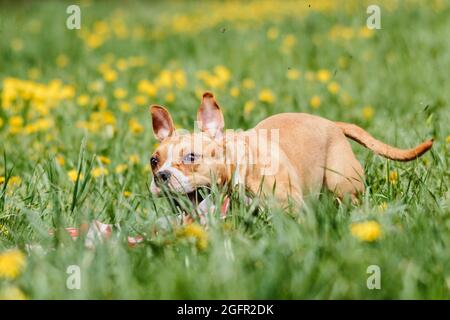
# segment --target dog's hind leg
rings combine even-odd
[[[357,202],[357,194],[364,192],[364,174],[362,166],[356,158],[351,148],[351,146],[343,134],[338,135],[333,137],[333,141],[329,144],[326,162],[326,168],[324,168],[324,185],[341,199],[347,194],[351,196],[353,202]]]

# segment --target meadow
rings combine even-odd
[[[450,199],[449,194],[450,112],[450,2],[442,0],[422,1],[376,1],[381,10],[381,30],[367,29],[367,6],[375,1],[80,1],[81,29],[70,30],[66,26],[68,1],[1,1],[0,14],[0,299],[267,299],[450,299]],[[207,224],[182,225],[173,221],[177,214],[169,199],[152,197],[148,189],[151,178],[149,158],[157,143],[152,132],[148,105],[156,103],[168,107],[178,128],[192,130],[201,95],[206,89],[214,92],[224,112],[226,127],[248,129],[267,116],[281,112],[307,112],[335,120],[356,123],[381,140],[405,149],[433,136],[434,148],[419,160],[403,163],[386,160],[352,142],[353,149],[365,168],[367,189],[359,205],[338,202],[326,192],[303,207],[285,212],[264,203],[258,213],[235,194],[226,219],[211,215]],[[86,248],[83,234],[74,241],[65,229],[95,220],[114,225],[111,237],[96,244],[95,248]],[[370,290],[367,283],[372,265],[379,266],[381,288]],[[70,266],[79,267],[80,289],[70,288]],[[141,236],[144,241],[132,247],[127,244],[127,236]],[[223,190],[212,190],[218,203],[223,197]]]

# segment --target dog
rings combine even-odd
[[[175,128],[169,112],[162,106],[152,105],[150,109],[154,134],[160,143],[150,158],[150,163],[153,176],[150,189],[154,195],[160,195],[162,186],[174,192],[186,194],[193,202],[198,188],[210,188],[213,184],[221,186],[228,184],[239,185],[251,194],[263,197],[272,196],[281,203],[285,204],[293,200],[299,204],[303,203],[305,196],[318,194],[325,188],[332,192],[340,199],[348,195],[357,202],[358,197],[365,189],[363,168],[355,156],[347,138],[352,139],[377,154],[389,159],[400,161],[409,161],[418,158],[432,147],[433,140],[428,140],[411,149],[399,149],[377,140],[364,130],[354,124],[331,121],[321,117],[304,113],[282,113],[268,117],[249,130],[236,132],[224,129],[224,119],[221,109],[210,91],[203,94],[197,114],[198,131],[193,133],[179,133]]]

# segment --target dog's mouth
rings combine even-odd
[[[191,206],[195,209],[199,208],[199,205],[210,195],[211,191],[209,187],[205,186],[201,186],[188,193],[170,192],[170,194],[165,194],[170,197],[171,197],[175,206],[183,210],[184,211],[188,211],[190,206]]]
[[[187,212],[191,211],[192,209],[196,210],[203,206],[204,206],[211,194],[211,190],[210,186],[206,185],[196,187],[193,191],[187,192],[182,192],[174,190],[165,185],[161,185],[155,180],[156,185],[158,189],[158,195],[170,199],[169,202],[172,205],[181,210]]]
[[[210,193],[210,188],[205,186],[203,186],[195,189],[194,191],[187,193],[186,194],[188,198],[194,206],[195,207],[205,199],[211,192]]]

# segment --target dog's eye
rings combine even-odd
[[[197,155],[193,153],[188,153],[190,154],[185,155],[183,159],[183,162],[186,163],[191,163],[195,162],[195,161],[198,157]]]
[[[155,168],[156,167],[158,163],[158,159],[154,156],[152,158],[151,156],[150,163],[152,168]]]

